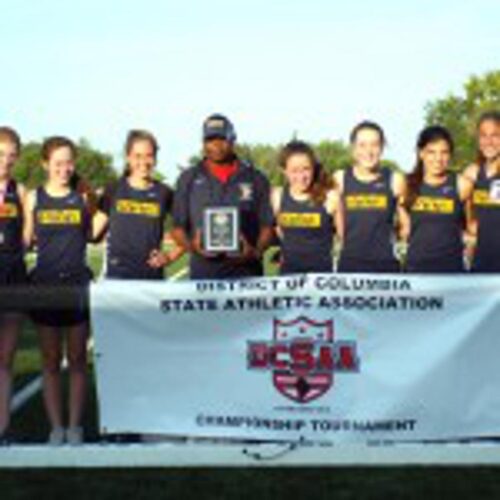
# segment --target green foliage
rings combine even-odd
[[[352,163],[349,148],[343,142],[336,140],[338,141],[323,140],[314,146],[318,158],[327,172],[333,172],[340,169],[345,169]]]
[[[111,155],[99,151],[93,148],[87,140],[81,139],[78,145],[78,156],[76,162],[76,171],[95,188],[102,187],[112,181],[117,179],[117,173],[112,165],[113,161]],[[45,179],[45,175],[41,163],[41,144],[36,142],[30,142],[23,146],[20,157],[15,168],[15,175],[16,179],[31,188],[41,185]]]
[[[267,175],[272,185],[278,185],[283,183],[283,177],[278,161],[280,151],[284,145],[258,144],[241,143],[236,145],[236,152],[240,158],[250,161]],[[320,162],[324,167],[326,171],[332,173],[336,170],[340,169],[344,169],[351,165],[352,161],[349,147],[341,141],[337,140],[323,140],[316,144],[311,144],[315,151]],[[393,160],[383,160],[381,165],[395,170],[399,170],[399,166]],[[192,156],[189,160],[189,165],[195,165],[202,159],[202,153]]]
[[[401,167],[394,161],[385,159],[381,161],[381,165],[383,168],[387,168],[394,171],[402,171]]]
[[[500,110],[500,71],[493,71],[480,76],[473,76],[463,85],[463,95],[455,95],[451,94],[447,96],[428,103],[425,108],[425,120],[427,125],[439,124],[448,128],[453,135],[456,147],[455,156],[455,164],[458,170],[475,160],[476,145],[475,140],[476,123],[479,117],[483,112],[494,109]]]
[[[155,170],[152,175],[153,179],[160,182],[164,182],[165,180],[165,175],[158,170]]]
[[[40,144],[31,141],[23,146],[19,160],[17,162],[14,173],[17,180],[30,187],[34,187],[40,185],[43,181],[44,177],[44,173],[41,167]]]
[[[236,150],[238,155],[242,158],[252,162],[258,168],[265,172],[272,184],[279,184],[281,180],[281,172],[278,163],[278,156],[282,145],[256,144],[241,143],[237,145]]]
[[[104,186],[110,182],[116,180],[118,176],[113,167],[113,159],[111,155],[99,151],[93,148],[87,140],[81,139],[78,144],[78,155],[76,163],[77,172],[95,188]]]
[[[237,147],[238,154],[243,158],[249,159],[258,167],[264,171],[270,180],[271,184],[277,185],[282,183],[282,175],[278,163],[279,152],[283,146],[281,145],[274,146],[266,144],[242,144]],[[314,149],[319,160],[327,172],[332,173],[337,170],[346,168],[350,166],[352,161],[349,147],[341,141],[335,140],[323,140],[316,144],[311,144]],[[381,165],[393,169],[399,169],[399,167],[394,161],[388,160],[384,160]]]

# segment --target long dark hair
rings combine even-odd
[[[491,110],[485,112],[481,114],[478,120],[476,129],[476,133],[478,133],[480,128],[483,123],[490,121],[494,122],[498,126],[500,126],[500,111],[496,110]],[[486,160],[478,145],[476,155],[476,160],[479,165],[485,164]]]
[[[454,142],[450,132],[445,127],[438,125],[433,125],[425,128],[421,131],[418,137],[416,147],[416,162],[413,171],[407,176],[408,184],[408,192],[407,207],[411,207],[414,203],[420,192],[424,176],[424,165],[420,155],[421,151],[429,144],[440,141],[444,141],[448,144],[451,154],[453,154],[454,148]]]
[[[321,205],[326,199],[328,191],[334,187],[334,182],[331,175],[326,172],[317,158],[313,148],[308,144],[302,141],[297,140],[293,140],[283,147],[279,155],[279,165],[284,170],[289,159],[296,154],[302,154],[307,156],[313,166],[313,179],[309,191],[312,201],[317,205]]]

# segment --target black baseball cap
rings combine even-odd
[[[216,138],[221,138],[231,142],[236,142],[236,135],[234,127],[231,121],[225,116],[221,114],[212,114],[203,122],[203,139],[204,141]]]

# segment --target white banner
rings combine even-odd
[[[230,281],[171,282],[107,281],[92,286],[91,297],[101,427],[104,432],[158,433],[271,440],[312,440],[342,442],[382,440],[435,440],[500,435],[500,278],[488,276],[335,275],[331,274]]]

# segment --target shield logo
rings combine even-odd
[[[253,188],[251,183],[241,183],[239,184],[240,192],[240,200],[243,201],[251,201],[253,197]]]
[[[333,319],[322,322],[311,320],[303,315],[291,321],[282,321],[274,318],[273,331],[274,344],[277,348],[277,358],[279,358],[280,351],[286,353],[289,362],[281,364],[276,362],[273,372],[273,383],[276,389],[287,398],[299,403],[307,403],[320,397],[328,391],[333,383],[333,370],[320,370],[318,360],[320,346],[329,346],[333,348],[334,342]]]

